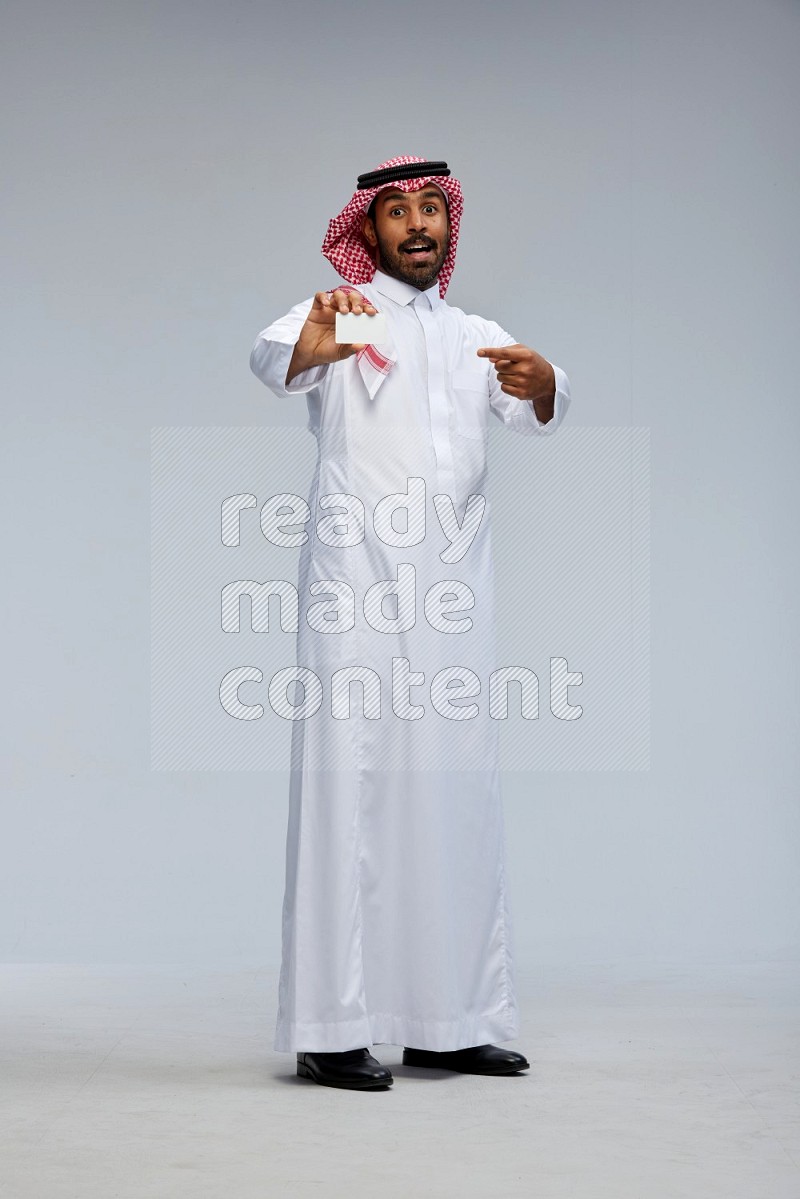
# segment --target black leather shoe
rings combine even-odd
[[[308,1078],[322,1085],[352,1089],[363,1089],[384,1088],[392,1085],[393,1077],[389,1068],[382,1065],[369,1053],[367,1047],[343,1052],[305,1052],[297,1054],[297,1076]]]
[[[402,1060],[403,1065],[452,1070],[463,1073],[487,1075],[499,1075],[512,1074],[529,1068],[529,1063],[523,1055],[514,1051],[489,1044],[459,1049],[455,1051],[439,1052],[404,1047]]]

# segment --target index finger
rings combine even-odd
[[[526,355],[526,347],[518,344],[500,347],[482,347],[477,350],[478,356],[485,356],[491,358],[493,361],[499,359],[518,360]]]

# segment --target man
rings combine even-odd
[[[403,155],[360,177],[355,195],[330,225],[321,249],[348,283],[305,300],[258,335],[251,356],[252,371],[280,398],[304,394],[319,451],[308,511],[321,519],[301,548],[298,594],[334,597],[312,604],[298,630],[298,665],[303,669],[301,698],[295,696],[281,971],[275,1050],[297,1054],[297,1074],[329,1086],[385,1089],[394,1079],[368,1048],[384,1043],[403,1045],[403,1064],[482,1074],[513,1074],[529,1066],[523,1055],[493,1044],[519,1035],[498,758],[495,665],[489,504],[484,494],[489,413],[523,436],[552,433],[570,404],[565,373],[492,322],[450,306],[444,299],[454,265],[464,198],[446,164]],[[336,313],[385,317],[387,331],[382,341],[341,344],[335,338]],[[536,521],[526,512],[521,552],[529,552]]]

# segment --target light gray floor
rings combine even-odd
[[[2,1199],[187,1197],[205,1199],[293,1196],[541,1197],[545,1199],[799,1199],[798,967],[763,963],[748,966],[707,968],[702,978],[662,966],[625,978],[625,968],[596,967],[570,977],[550,969],[521,984],[524,1035],[519,1044],[533,1064],[528,1075],[489,1079],[402,1068],[400,1046],[374,1050],[395,1072],[395,1086],[387,1092],[361,1093],[324,1088],[295,1077],[293,1058],[271,1052],[276,977],[265,971],[202,973],[191,967],[3,966]]]

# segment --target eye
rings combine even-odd
[[[436,210],[436,205],[434,204],[429,204],[425,205],[425,207],[428,211],[435,212]]]
[[[403,209],[400,207],[396,207],[390,210],[390,215],[394,216],[394,215],[403,213]]]

